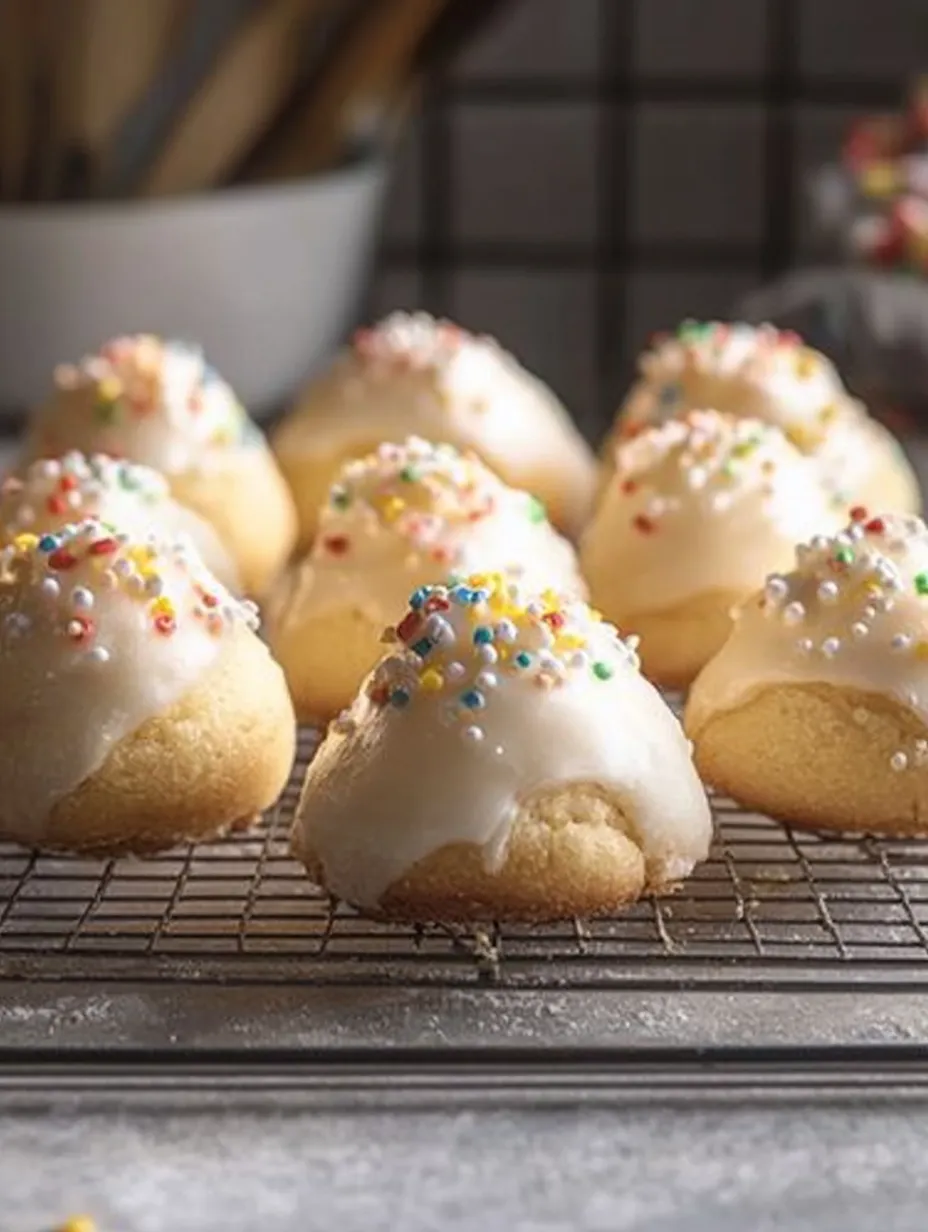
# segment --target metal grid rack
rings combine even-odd
[[[305,731],[291,781],[277,809],[255,834],[179,850],[145,861],[103,861],[36,855],[0,846],[0,984],[22,979],[133,980],[179,985],[236,979],[333,985],[470,986],[484,977],[511,988],[614,988],[628,982],[630,971],[653,986],[680,984],[681,970],[688,988],[717,979],[721,967],[738,983],[763,967],[767,986],[788,985],[807,970],[860,973],[928,967],[928,842],[827,839],[787,829],[718,797],[713,801],[718,833],[711,857],[675,898],[643,902],[619,917],[592,921],[467,933],[376,924],[330,904],[286,853],[289,824],[315,737]]]

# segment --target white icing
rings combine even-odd
[[[620,411],[613,436],[618,438],[647,423],[662,422],[686,411],[708,406],[733,415],[752,417],[780,428],[791,442],[815,460],[824,482],[847,503],[885,501],[905,510],[919,507],[917,484],[906,459],[890,434],[868,416],[863,406],[848,393],[831,361],[791,333],[784,333],[769,325],[686,322],[675,335],[661,340],[639,360],[641,374]]]
[[[210,524],[171,498],[167,481],[155,471],[139,465],[98,454],[88,457],[74,450],[58,459],[41,459],[31,463],[19,477],[11,476],[0,483],[0,547],[22,532],[46,533],[92,517],[140,536],[158,528],[171,538],[188,537],[210,570],[230,589],[239,589],[238,570]]]
[[[737,707],[760,688],[774,684],[826,684],[890,697],[928,721],[928,531],[919,518],[886,514],[875,520],[862,517],[834,536],[814,539],[796,549],[796,566],[790,573],[770,578],[764,591],[744,605],[726,645],[704,670],[692,689],[687,715],[689,729],[696,732],[710,716]]]
[[[842,520],[835,501],[822,484],[815,466],[795,449],[776,428],[752,419],[739,419],[713,411],[697,411],[648,429],[617,447],[615,473],[581,545],[581,563],[596,600],[613,619],[660,611],[713,591],[751,593],[770,571],[790,566],[796,542],[815,533],[837,530]]]
[[[401,441],[410,435],[449,441],[462,448],[471,448],[516,486],[530,486],[541,470],[552,469],[573,501],[568,516],[577,523],[584,517],[593,481],[593,460],[566,411],[551,391],[490,338],[471,335],[457,326],[421,314],[395,313],[374,328],[359,331],[352,346],[340,355],[325,375],[313,382],[275,440],[279,452],[301,457],[339,455],[351,450],[355,442],[377,440]]]
[[[76,365],[61,365],[56,371],[56,393],[34,413],[27,442],[28,458],[56,456],[73,449],[124,457],[149,465],[169,476],[193,470],[234,466],[241,452],[264,443],[228,384],[207,364],[199,348],[176,341],[166,341],[146,334],[115,339]]]
[[[255,624],[254,607],[233,600],[186,545],[173,543],[155,534],[135,538],[90,520],[51,536],[22,535],[0,552],[0,741],[4,750],[0,771],[0,814],[10,833],[22,841],[40,841],[52,807],[102,765],[113,748],[150,718],[163,712],[189,690],[217,658],[231,625]]]
[[[550,595],[527,602],[502,579],[477,577],[449,595],[445,588],[425,588],[396,633],[404,644],[374,669],[350,711],[332,726],[307,774],[295,825],[323,863],[328,887],[355,905],[374,907],[393,883],[428,855],[456,842],[477,845],[491,871],[505,860],[512,821],[519,803],[540,788],[582,782],[599,784],[618,798],[645,858],[649,885],[684,877],[708,852],[712,820],[680,726],[655,689],[640,674],[636,657],[611,626],[595,620],[586,605]],[[480,642],[483,630],[493,630],[493,641]],[[451,605],[428,610],[435,601]]]
[[[347,464],[338,475],[320,519],[320,531],[299,579],[298,591],[288,606],[289,618],[299,622],[348,606],[364,613],[381,628],[404,610],[410,592],[424,583],[481,570],[505,572],[533,589],[551,585],[577,595],[585,593],[572,546],[552,529],[537,498],[505,485],[475,457],[463,455],[451,447],[410,437],[403,445],[384,444],[368,457]]]

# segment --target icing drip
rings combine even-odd
[[[928,725],[928,530],[919,518],[896,515],[872,516],[859,507],[846,527],[834,536],[817,536],[797,548],[793,571],[769,576],[763,591],[742,608],[730,639],[696,682],[689,714],[695,731],[709,714],[734,708],[763,686],[778,683],[822,683],[889,697],[910,709]],[[904,769],[911,761],[908,753],[895,768]]]
[[[492,870],[504,861],[510,829],[519,802],[541,786],[594,781],[615,792],[624,806],[646,859],[652,884],[681,877],[707,852],[711,824],[705,798],[691,764],[689,748],[673,715],[640,673],[634,647],[582,603],[550,592],[533,598],[500,574],[478,574],[446,586],[426,586],[414,591],[405,617],[384,636],[393,649],[369,676],[353,706],[334,723],[307,777],[297,821],[323,859],[330,885],[352,903],[374,906],[389,886],[429,853],[459,841],[478,845]]]
[[[199,347],[143,334],[111,340],[98,353],[73,364],[60,365],[55,374],[56,394],[36,415],[31,442],[33,454],[56,455],[70,449],[97,450],[117,456],[136,458],[169,475],[203,466],[205,457],[218,465],[229,452],[257,443],[261,438],[229,386],[206,362]]]
[[[616,471],[598,513],[584,537],[581,552],[582,568],[593,584],[596,599],[611,613],[653,612],[712,590],[749,592],[759,585],[770,568],[786,567],[792,559],[794,542],[815,532],[837,529],[841,520],[835,499],[826,491],[815,468],[773,427],[752,419],[740,419],[710,411],[693,411],[676,420],[650,427],[616,449]]]
[[[233,586],[237,585],[236,569],[211,526],[171,499],[166,479],[152,469],[98,454],[88,457],[74,450],[59,459],[41,459],[30,464],[21,476],[11,476],[0,482],[0,547],[24,531],[39,533],[58,530],[90,518],[143,534],[155,526],[173,536],[188,536],[207,564],[223,581]]]
[[[256,609],[229,596],[184,542],[128,534],[91,519],[53,534],[22,533],[0,551],[0,725],[4,750],[0,797],[3,819],[19,833],[32,832],[38,840],[51,807],[102,765],[110,751],[131,732],[178,700],[219,655],[224,640],[237,626],[257,627]]]

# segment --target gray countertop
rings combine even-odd
[[[148,1116],[13,1118],[0,1126],[0,1224],[6,1232],[35,1232],[67,1214],[92,1211],[102,1232],[300,1232],[323,1227],[344,1232],[463,1230],[649,1232],[869,1232],[882,1225],[896,1232],[924,1232],[928,1181],[924,1160],[928,1118],[916,1110],[755,1109],[742,1111],[642,1110],[634,1113],[561,1111],[290,1115]]]

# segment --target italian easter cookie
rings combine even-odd
[[[286,781],[294,754],[295,722],[283,675],[256,634],[254,606],[233,599],[207,570],[188,543],[126,533],[90,519],[54,534],[21,533],[0,554],[0,835],[30,847],[111,854],[152,852],[184,840],[202,839],[249,823],[276,800]]]
[[[410,437],[403,445],[382,444],[374,453],[343,466],[320,516],[320,531],[307,558],[286,575],[269,598],[266,615],[269,641],[287,676],[299,715],[307,721],[331,715],[346,707],[383,651],[382,629],[401,614],[412,590],[435,579],[484,569],[502,572],[534,588],[550,585],[579,596],[585,593],[573,548],[550,525],[539,499],[506,485],[473,455],[463,455],[453,448]]]
[[[793,823],[820,829],[907,835],[928,834],[928,532],[920,519],[902,515],[871,516],[860,508],[837,535],[818,536],[798,548],[793,569],[770,577],[762,591],[742,608],[730,638],[693,684],[686,712],[685,725],[695,745],[697,764],[706,780],[748,806]]]
[[[905,512],[917,512],[922,501],[915,476],[898,443],[847,391],[830,361],[792,332],[776,330],[772,325],[685,322],[673,336],[661,336],[639,359],[639,376],[621,407],[604,456],[606,474],[612,473],[615,443],[649,424],[669,419],[689,410],[710,407],[724,413],[753,418],[780,428],[793,444],[816,461],[824,480],[846,505],[858,503]]]
[[[676,887],[707,854],[711,835],[710,811],[679,724],[656,690],[641,676],[633,648],[583,604],[549,592],[533,599],[500,575],[477,575],[450,586],[426,586],[413,593],[406,615],[389,635],[391,648],[367,679],[351,708],[332,725],[307,774],[295,822],[292,847],[318,885],[368,913],[417,921],[540,920],[610,912],[647,894]]]
[[[207,566],[228,589],[237,590],[240,584],[236,564],[209,523],[172,499],[166,478],[150,468],[98,454],[89,457],[74,450],[58,459],[40,459],[28,465],[21,476],[9,476],[0,482],[0,545],[5,545],[25,531],[37,534],[58,531],[69,525],[92,518],[108,524],[145,533],[155,528],[167,532],[173,538],[187,535]]]
[[[595,604],[608,619],[641,638],[639,653],[645,674],[668,687],[685,687],[722,645],[732,627],[731,609],[754,593],[769,572],[790,566],[796,542],[818,532],[837,532],[846,515],[823,484],[813,463],[792,446],[778,428],[749,418],[739,418],[713,411],[696,411],[647,428],[616,446],[616,469],[593,520],[581,541],[581,564]]]
[[[166,476],[173,498],[211,524],[235,562],[246,593],[261,594],[288,559],[296,538],[296,517],[291,496],[260,431],[250,419],[227,383],[207,364],[199,347],[146,335],[116,338],[78,364],[65,364],[56,369],[54,394],[34,413],[27,438],[26,461],[59,456],[71,450],[107,454],[146,465]]]
[[[595,487],[595,460],[556,395],[490,338],[471,334],[456,325],[421,314],[395,313],[374,327],[361,330],[327,370],[307,387],[297,405],[273,436],[273,447],[298,503],[301,543],[307,547],[317,532],[318,516],[337,472],[346,461],[370,451],[383,441],[401,442],[412,434],[474,451],[508,483],[532,492],[544,501],[555,526],[569,534],[578,534],[588,515]]]

